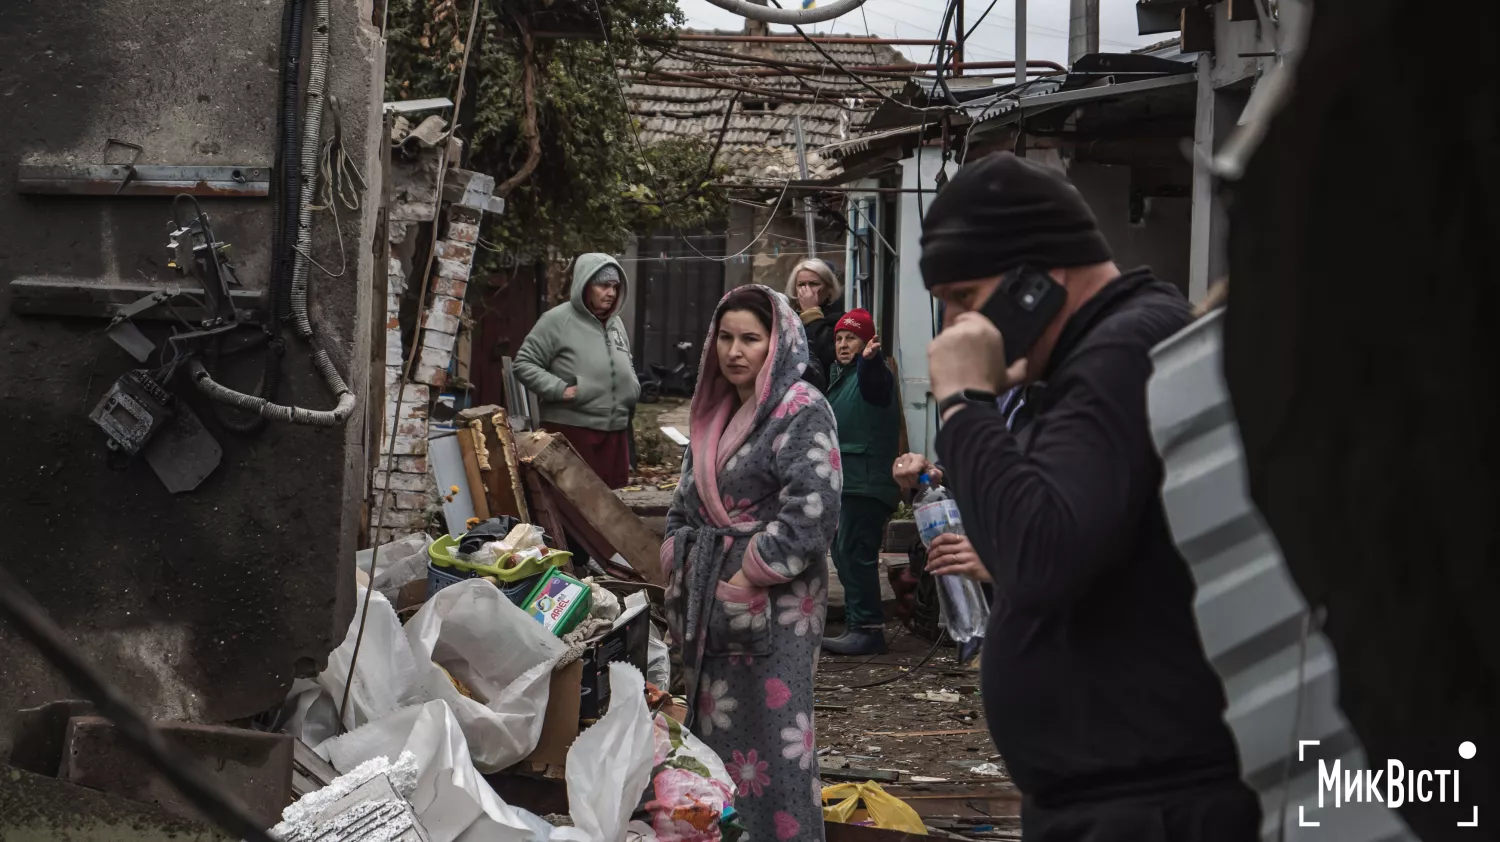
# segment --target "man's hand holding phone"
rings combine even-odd
[[[998,328],[987,317],[971,312],[958,315],[951,326],[941,332],[929,346],[929,375],[933,394],[939,400],[967,389],[1001,393],[1026,379],[1026,359],[1019,360],[1007,370],[1005,366],[1005,343]],[[950,408],[944,417],[962,409],[963,404]]]

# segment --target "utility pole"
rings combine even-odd
[[[1015,19],[1016,32],[1015,63],[1015,82],[1018,86],[1026,81],[1027,73],[1026,60],[1027,38],[1027,0],[1016,0]]]
[[[1100,33],[1099,0],[1071,0],[1071,10],[1069,32],[1069,66],[1072,67],[1082,56],[1099,52],[1100,45]]]
[[[796,148],[800,174],[801,179],[805,182],[809,179],[804,132],[802,119],[800,115],[794,117]],[[809,197],[804,199],[804,216],[807,245],[807,257],[812,258],[817,256],[814,215],[812,199]]]
[[[964,0],[955,0],[956,4],[955,14],[956,20],[956,48],[953,56],[954,62],[953,77],[964,75],[962,66],[965,60],[965,31],[964,10],[965,4]]]

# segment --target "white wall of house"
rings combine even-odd
[[[901,163],[901,187],[913,191],[920,187],[924,192],[903,192],[897,204],[897,246],[899,253],[896,287],[896,334],[889,347],[900,373],[900,383],[909,449],[935,457],[932,443],[937,431],[925,350],[934,335],[935,304],[923,285],[919,264],[922,215],[934,197],[934,179],[942,165],[941,151],[934,148],[922,148]],[[947,165],[950,178],[957,168],[953,161]]]

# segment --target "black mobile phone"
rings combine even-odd
[[[1038,339],[1062,309],[1066,296],[1064,288],[1043,271],[1024,266],[1006,273],[995,291],[979,311],[996,326],[1004,340],[1007,368],[1028,354]]]

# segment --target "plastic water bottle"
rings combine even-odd
[[[988,620],[988,604],[979,583],[966,576],[954,574],[936,576],[942,622],[958,646],[960,663],[967,664],[982,646],[984,630]],[[932,486],[930,474],[924,473],[920,477],[921,489],[914,503],[915,518],[922,544],[928,548],[937,536],[946,533],[965,535],[958,504],[944,488]]]

